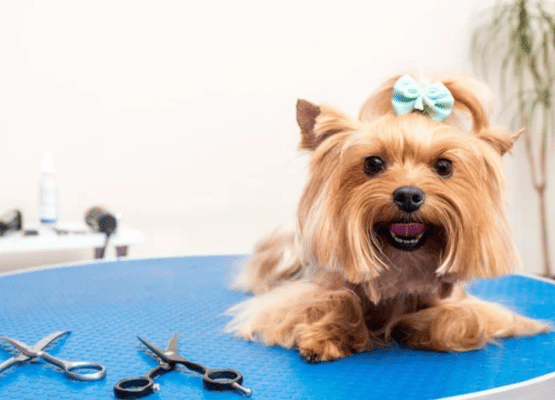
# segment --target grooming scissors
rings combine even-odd
[[[159,365],[144,375],[136,378],[126,378],[117,382],[114,387],[114,393],[117,398],[130,398],[134,399],[147,396],[159,390],[159,385],[153,382],[156,377],[171,371],[175,369],[179,363],[180,364],[191,370],[201,374],[205,388],[212,390],[237,390],[246,396],[250,396],[252,391],[241,386],[243,379],[242,375],[237,371],[230,369],[210,369],[205,367],[200,364],[188,361],[178,354],[178,336],[176,332],[171,338],[165,351],[159,348],[140,337],[137,338],[161,360]]]
[[[104,366],[97,363],[87,362],[75,362],[63,360],[53,356],[43,351],[47,346],[62,336],[70,333],[70,331],[58,331],[45,337],[32,346],[29,346],[15,339],[0,336],[0,340],[5,341],[9,343],[22,353],[11,358],[0,364],[0,373],[13,365],[26,363],[41,359],[60,368],[66,375],[73,379],[81,381],[96,381],[104,378],[106,373]],[[91,369],[97,372],[89,372],[79,373],[78,370]]]

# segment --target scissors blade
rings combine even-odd
[[[15,364],[19,364],[24,363],[29,361],[33,358],[22,354],[18,354],[17,356],[13,356],[8,359],[0,364],[0,372],[4,371],[10,367]]]
[[[36,343],[32,346],[31,345],[31,349],[37,352],[42,350],[48,346],[50,344],[62,336],[66,335],[71,333],[71,331],[59,331],[54,333],[53,333],[45,337]]]
[[[54,341],[63,335],[70,333],[70,331],[58,331],[47,336],[40,340],[31,347],[32,350],[37,352],[42,350],[46,347],[53,341]],[[28,355],[20,354],[10,358],[4,362],[0,363],[0,372],[4,371],[10,367],[15,364],[20,364],[31,361],[35,357]],[[2,337],[2,340],[8,339]]]
[[[170,364],[171,360],[164,354],[164,351],[154,345],[143,338],[142,338],[138,336],[138,339],[155,354],[165,362]]]
[[[166,348],[166,352],[171,352],[175,354],[179,353],[178,352],[178,334],[176,333],[174,333],[171,338]]]
[[[24,363],[30,361],[32,357],[29,357],[21,354],[17,356],[14,356],[5,361],[1,363],[0,364],[0,372],[4,371],[10,367],[15,364],[19,364]]]
[[[24,354],[26,356],[30,357],[34,357],[38,355],[38,353],[30,347],[22,342],[18,341],[18,340],[5,337],[0,337],[0,339],[9,343]]]

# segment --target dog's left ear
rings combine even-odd
[[[477,137],[483,140],[489,144],[495,149],[502,155],[510,151],[516,141],[525,131],[525,129],[521,129],[515,133],[511,133],[503,128],[489,127],[481,130],[477,133]]]
[[[359,127],[359,123],[340,111],[330,106],[324,104],[317,106],[305,100],[299,99],[296,106],[297,112],[297,122],[301,130],[301,138],[300,149],[314,150],[325,140],[329,137],[337,133],[344,131],[355,130]]]

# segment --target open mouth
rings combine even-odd
[[[388,226],[379,228],[378,233],[385,236],[390,244],[399,250],[408,251],[413,251],[421,247],[425,243],[430,231],[431,231],[426,225],[419,223],[393,223]]]

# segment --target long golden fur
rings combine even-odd
[[[357,120],[328,105],[315,105],[303,100],[297,102],[297,120],[301,130],[301,148],[311,153],[310,175],[298,207],[298,228],[296,232],[274,233],[260,242],[237,279],[236,287],[256,295],[231,309],[234,318],[226,329],[248,340],[258,339],[267,344],[295,348],[309,361],[329,361],[385,345],[393,340],[413,347],[444,351],[464,351],[476,349],[497,338],[512,336],[529,336],[550,330],[549,324],[526,318],[498,305],[482,301],[467,294],[461,283],[474,278],[489,278],[511,273],[519,263],[504,213],[502,155],[509,151],[521,132],[512,135],[505,129],[490,127],[487,115],[487,93],[479,83],[466,78],[434,78],[430,82],[441,81],[455,98],[455,112],[442,124],[419,112],[396,116],[390,103],[395,76],[389,80],[364,103]],[[403,210],[393,199],[397,189],[409,187],[423,194],[418,210]],[[369,161],[379,162],[376,174],[365,169]],[[418,235],[407,232],[412,225],[425,232]]]

